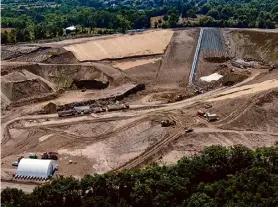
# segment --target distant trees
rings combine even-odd
[[[51,206],[55,207],[68,206],[73,206],[78,207],[85,206],[110,207],[114,206],[127,207],[131,206],[176,207],[216,207],[247,206],[272,207],[278,205],[277,195],[278,171],[278,144],[272,147],[266,148],[261,148],[254,151],[242,146],[236,146],[227,148],[219,146],[212,146],[205,149],[200,155],[189,158],[185,157],[178,161],[177,164],[170,166],[163,166],[153,165],[142,170],[113,173],[89,175],[84,176],[80,181],[72,177],[55,179],[51,182],[38,187],[30,194],[25,194],[20,190],[7,188],[2,191],[1,198],[1,202],[3,206],[38,206],[42,207]]]
[[[221,0],[208,1],[198,0],[195,2],[174,0],[166,1],[158,0],[150,1],[138,0],[135,5],[129,1],[112,1],[92,0],[88,1],[80,0],[76,0],[66,3],[60,0],[55,1],[61,3],[60,7],[54,8],[49,7],[25,8],[20,9],[16,7],[8,6],[3,8],[1,20],[2,28],[15,28],[12,34],[2,34],[3,43],[14,43],[22,41],[37,40],[49,38],[53,38],[64,35],[63,29],[72,25],[79,25],[84,28],[78,32],[83,34],[98,31],[92,28],[96,28],[109,29],[107,31],[124,32],[129,29],[150,28],[150,18],[154,16],[163,16],[163,23],[158,22],[157,27],[167,28],[169,27],[198,26],[239,27],[241,28],[254,27],[273,29],[278,22],[278,0],[263,0],[259,1],[255,0],[244,1],[240,0],[229,0],[225,1]],[[179,18],[196,18],[198,15],[198,20],[182,23]],[[16,0],[5,0],[5,2],[12,2]],[[28,1],[27,4],[33,1]],[[134,7],[141,9],[134,9]]]
[[[164,21],[168,21],[169,18],[168,15],[164,15],[163,18]]]

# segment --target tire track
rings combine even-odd
[[[145,151],[138,156],[129,161],[121,166],[111,171],[111,172],[118,171],[129,170],[133,169],[139,165],[143,163],[150,158],[155,154],[159,152],[160,150],[166,146],[172,141],[178,138],[183,132],[183,127],[180,126],[176,131],[176,132],[169,135],[165,137],[161,140],[157,142]]]

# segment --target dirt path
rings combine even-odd
[[[254,94],[269,90],[271,89],[278,88],[278,80],[274,79],[273,80],[269,80],[259,83],[241,86],[242,87],[237,87],[230,89],[226,90],[223,92],[218,94],[218,95],[207,100],[208,102],[225,100],[226,99],[231,99],[246,95]]]

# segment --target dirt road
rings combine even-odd
[[[231,130],[225,130],[217,128],[194,128],[194,132],[197,133],[213,133],[217,132],[222,133],[231,133],[244,134],[242,135],[247,134],[264,135],[278,136],[278,133],[273,133],[266,131],[247,131]]]

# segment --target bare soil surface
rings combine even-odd
[[[163,88],[177,88],[186,86],[190,71],[193,58],[195,52],[195,48],[197,44],[198,34],[198,29],[192,29],[190,30],[185,30],[175,31],[175,32],[170,44],[167,49],[161,62],[161,65],[159,69],[155,83],[156,87]]]
[[[5,186],[14,186],[30,193],[37,184],[24,183],[13,180],[13,174],[17,169],[11,165],[21,155],[27,157],[29,152],[41,153],[49,151],[59,152],[59,171],[55,176],[64,175],[80,178],[86,174],[100,173],[140,168],[154,162],[162,164],[172,164],[182,157],[197,154],[207,146],[218,144],[225,146],[240,144],[252,148],[272,145],[278,141],[278,69],[269,70],[270,64],[275,62],[275,55],[277,39],[274,32],[266,32],[246,30],[224,30],[225,43],[231,55],[235,47],[235,58],[252,58],[261,63],[255,68],[234,68],[229,60],[223,63],[210,62],[201,57],[199,63],[199,68],[195,84],[200,88],[200,91],[188,86],[188,79],[200,29],[191,28],[184,30],[157,30],[134,35],[117,35],[99,38],[85,38],[41,45],[25,45],[7,46],[2,50],[1,91],[2,109],[1,124],[1,178]],[[123,98],[122,102],[129,105],[129,109],[114,111],[107,111],[97,114],[86,114],[82,116],[58,117],[58,113],[48,114],[37,113],[51,102],[58,105],[65,104],[75,104],[81,101],[117,96],[131,86],[137,84],[145,84],[145,90],[131,92]],[[84,90],[73,85],[74,80],[108,83],[104,89],[93,88]],[[220,80],[209,83],[200,82],[199,78],[216,72],[224,76]],[[217,121],[211,122],[197,115],[198,109],[220,116]],[[93,59],[122,58],[122,59],[93,62],[79,62],[78,59],[83,60],[89,58]],[[171,127],[161,127],[161,121],[166,119],[175,122]],[[194,128],[192,133],[185,133],[186,128]],[[104,49],[97,53],[91,46]],[[74,51],[65,51],[64,46]],[[262,41],[255,37],[259,33]],[[129,57],[136,55],[143,55],[143,57]],[[74,161],[71,165],[68,160]],[[127,44],[127,40],[133,43]],[[48,99],[44,98],[49,94]]]
[[[258,61],[267,64],[271,64],[278,65],[278,34],[277,30],[272,32],[263,31],[257,30],[228,30],[229,42],[230,40],[231,54],[236,58],[249,59]]]
[[[149,63],[154,63],[162,59],[160,58],[145,58],[143,59],[132,60],[122,61],[118,61],[117,63],[113,64],[113,67],[116,67],[122,69],[120,70],[124,70],[132,68],[139,66],[148,64]]]
[[[144,32],[143,34],[125,35],[117,37],[113,37],[105,39],[98,39],[78,44],[69,45],[64,47],[67,50],[72,52],[76,56],[79,61],[91,61],[107,59],[116,59],[130,57],[143,56],[150,55],[163,54],[165,50],[171,39],[174,32],[170,30],[161,30],[157,31]]]

